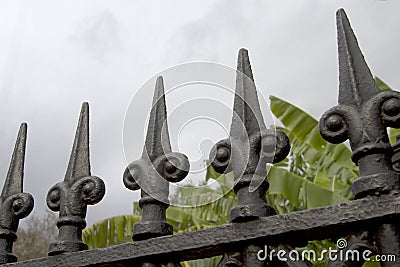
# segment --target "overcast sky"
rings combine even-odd
[[[132,201],[138,200],[138,194],[126,189],[122,182],[122,174],[126,166],[123,142],[124,118],[130,104],[144,84],[154,84],[154,76],[170,67],[183,63],[200,61],[213,62],[235,68],[237,53],[241,46],[249,49],[256,85],[266,99],[272,94],[294,103],[318,118],[337,102],[338,82],[335,11],[341,7],[345,8],[371,70],[395,89],[400,87],[399,63],[400,59],[400,1],[392,0],[324,1],[320,0],[240,1],[225,0],[213,1],[45,1],[0,1],[0,177],[4,181],[20,122],[28,122],[28,135],[24,190],[35,197],[35,213],[42,214],[47,209],[45,198],[49,188],[64,178],[73,141],[81,103],[88,100],[90,107],[91,155],[92,174],[100,177],[105,181],[107,189],[104,199],[97,205],[89,207],[87,219],[89,223],[112,216],[132,213]],[[181,103],[191,103],[190,116],[183,117],[185,108],[184,104],[173,120],[172,114],[169,122],[173,147],[184,150],[196,167],[205,159],[212,142],[204,142],[209,136],[212,141],[225,135],[223,125],[229,124],[233,96],[227,98],[209,89],[201,89],[197,86],[167,98],[168,111],[173,110]],[[140,156],[146,119],[151,101],[152,89],[146,91],[132,111],[132,119],[124,122],[133,126],[139,134],[130,138],[129,145],[124,146],[130,160]],[[221,121],[221,129],[215,124],[189,123],[192,116],[212,116],[201,112],[205,110],[217,113],[215,119]],[[217,99],[215,107],[205,105],[200,100],[208,97]],[[166,90],[174,78],[165,77]],[[181,128],[185,123],[190,126],[186,132]],[[178,75],[174,67],[172,74]]]

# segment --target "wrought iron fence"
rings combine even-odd
[[[360,50],[345,13],[342,9],[337,12],[337,25],[339,56],[339,103],[322,115],[319,125],[321,136],[331,143],[340,143],[349,140],[352,151],[352,160],[359,166],[360,177],[351,185],[355,200],[341,204],[278,215],[267,202],[265,196],[268,189],[266,164],[280,162],[288,155],[290,148],[289,140],[285,133],[265,126],[261,113],[248,54],[244,48],[239,51],[234,108],[229,137],[215,144],[210,153],[210,160],[215,170],[220,173],[233,172],[238,203],[230,213],[231,223],[197,231],[173,235],[173,228],[166,220],[170,182],[178,182],[185,178],[189,170],[189,162],[186,156],[177,152],[172,152],[166,122],[167,115],[162,77],[157,79],[146,139],[142,157],[128,166],[123,175],[124,185],[131,190],[141,190],[140,206],[142,210],[142,220],[134,225],[131,242],[102,249],[87,250],[87,245],[82,242],[82,230],[86,225],[85,219],[87,206],[95,204],[103,198],[105,190],[104,182],[99,178],[91,175],[89,155],[89,108],[87,103],[83,103],[70,160],[64,180],[51,188],[46,196],[49,209],[60,212],[57,224],[59,231],[57,240],[49,244],[49,257],[19,262],[12,252],[19,220],[29,215],[33,207],[33,197],[22,190],[27,124],[21,125],[0,201],[0,263],[9,266],[180,266],[181,261],[223,255],[219,266],[313,266],[307,259],[282,258],[283,253],[289,255],[293,248],[304,245],[309,241],[330,238],[347,237],[347,246],[341,250],[342,254],[371,252],[368,256],[377,255],[393,255],[392,261],[382,261],[380,266],[400,266],[400,238],[399,229],[400,201],[399,194],[400,186],[399,175],[394,169],[400,158],[399,145],[390,146],[386,127],[400,128],[400,93],[395,91],[380,92]],[[328,262],[328,266],[362,266],[365,260],[342,257]],[[265,248],[282,253],[267,258]]]

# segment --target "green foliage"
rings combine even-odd
[[[270,185],[268,192],[271,195],[278,195],[280,194],[287,198],[290,204],[296,207],[302,206],[308,208],[312,208],[345,202],[347,199],[339,194],[335,187],[335,179],[329,179],[326,174],[321,172],[315,178],[313,182],[305,178],[281,168],[275,167],[271,167],[268,178]]]
[[[134,224],[140,220],[140,215],[136,214],[131,215],[127,215],[117,216],[110,218],[105,219],[85,228],[82,234],[82,238],[84,243],[88,245],[90,249],[98,248],[102,248],[114,245],[131,241],[132,228]]]
[[[281,99],[274,96],[270,96],[271,106],[271,110],[283,125],[285,127],[280,129],[286,132],[291,142],[292,148],[286,162],[282,164],[271,166],[267,178],[270,183],[269,195],[279,195],[278,200],[282,201],[282,197],[288,201],[289,207],[288,212],[340,203],[352,198],[350,187],[352,182],[357,178],[359,173],[357,168],[351,160],[351,150],[344,144],[332,145],[323,140],[319,132],[317,120],[299,108]],[[274,205],[274,197],[269,197],[272,201]],[[276,209],[280,210],[280,205],[276,205]]]
[[[378,86],[378,89],[379,87],[380,91],[384,92],[382,91],[391,91],[392,89],[383,81],[378,77],[375,77],[375,81]]]

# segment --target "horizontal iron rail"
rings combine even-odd
[[[270,244],[294,244],[294,242],[300,242],[345,236],[352,232],[373,229],[381,224],[398,222],[400,213],[400,196],[390,196],[371,197],[347,202],[341,204],[272,216],[252,221],[240,223],[234,223],[187,233],[154,238],[146,240],[121,244],[106,248],[77,252],[20,262],[6,264],[3,266],[27,266],[32,267],[55,266],[71,267],[82,266],[111,266],[111,264],[128,264],[133,265],[150,258],[152,262],[160,260],[164,261],[172,259],[178,261],[192,260],[220,255],[227,249],[240,247],[248,243]]]

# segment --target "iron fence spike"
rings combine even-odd
[[[339,9],[337,12],[337,27],[338,43],[339,65],[339,103],[355,105],[359,108],[367,101],[380,92],[378,87],[375,82],[369,68],[359,47],[357,39],[351,27],[348,17],[343,9]]]
[[[105,184],[98,176],[91,176],[90,169],[89,144],[89,106],[86,101],[82,106],[80,114],[71,154],[64,181],[58,183],[51,188],[48,192],[46,201],[49,208],[54,211],[59,211],[59,218],[56,225],[59,229],[59,234],[57,240],[49,244],[49,255],[55,255],[79,251],[88,249],[88,246],[82,242],[82,231],[86,225],[85,219],[87,210],[87,205],[92,205],[97,203],[104,197],[105,191]]]
[[[265,178],[267,174],[266,164],[281,161],[287,156],[290,149],[289,141],[287,137],[283,132],[273,129],[266,129],[261,111],[250,63],[247,49],[239,49],[238,62],[236,76],[236,83],[234,103],[229,139],[222,140],[215,144],[210,153],[210,162],[216,171],[222,173],[233,171],[233,175],[235,180],[234,189],[238,197],[238,205],[231,210],[231,222],[238,222],[251,220],[275,214],[274,209],[268,205],[265,196],[266,191],[269,185]]]
[[[376,195],[395,194],[400,193],[400,184],[399,175],[393,169],[391,158],[393,150],[388,137],[386,127],[400,128],[400,93],[396,91],[388,91],[380,92],[366,63],[348,19],[344,10],[340,8],[337,12],[337,26],[339,58],[339,94],[338,105],[330,109],[322,115],[319,125],[320,132],[323,138],[332,143],[340,143],[349,139],[352,151],[352,159],[359,167],[360,177],[352,182],[352,191],[355,199]],[[396,257],[400,257],[399,230],[393,225],[388,224],[379,226],[373,231],[367,233],[368,239],[373,239],[381,254],[395,253]]]
[[[248,51],[243,48],[239,50],[238,57],[236,79],[236,84],[233,111],[238,116],[233,116],[231,127],[231,136],[236,137],[243,135],[252,135],[265,129],[265,126],[260,107],[256,88],[251,67]],[[246,133],[242,132],[245,128]]]
[[[23,185],[24,167],[25,155],[27,132],[27,124],[23,122],[20,126],[17,138],[8,171],[6,178],[1,195],[2,198],[6,198],[14,194],[23,192]]]
[[[0,202],[0,264],[17,261],[17,257],[12,254],[12,250],[13,244],[16,240],[16,232],[18,228],[19,220],[29,215],[33,209],[34,203],[33,197],[27,193],[23,193],[23,183],[24,169],[25,153],[27,133],[27,123],[22,123],[19,130],[16,141],[10,164],[1,195]]]
[[[132,239],[135,241],[172,234],[174,229],[166,220],[166,216],[165,212],[169,205],[169,182],[178,182],[185,178],[189,170],[189,162],[186,156],[180,153],[171,151],[167,120],[167,112],[163,79],[160,75],[156,81],[153,99],[142,157],[128,165],[123,174],[123,181],[126,187],[131,190],[136,190],[141,189],[141,198],[138,203],[142,210],[142,217],[140,221],[133,226]]]
[[[90,171],[89,141],[89,106],[87,102],[84,102],[82,105],[79,118],[73,145],[70,157],[69,162],[64,180],[68,182],[71,186],[78,178],[86,176],[90,176],[91,172]]]
[[[171,152],[171,148],[168,130],[167,115],[165,99],[165,95],[164,84],[162,76],[157,77],[150,115],[143,154],[144,156],[148,156],[151,161],[163,154]]]
[[[349,139],[352,151],[352,160],[359,165],[361,178],[355,181],[352,188],[354,195],[358,198],[378,191],[382,193],[394,190],[399,187],[398,180],[394,174],[390,159],[392,150],[387,133],[386,127],[400,127],[400,93],[396,91],[390,91],[380,92],[366,63],[348,19],[344,10],[340,8],[337,13],[339,64],[339,104],[324,113],[320,120],[319,127],[322,137],[332,143],[340,143]],[[387,173],[379,178],[385,180],[386,187],[371,176],[378,173]]]

